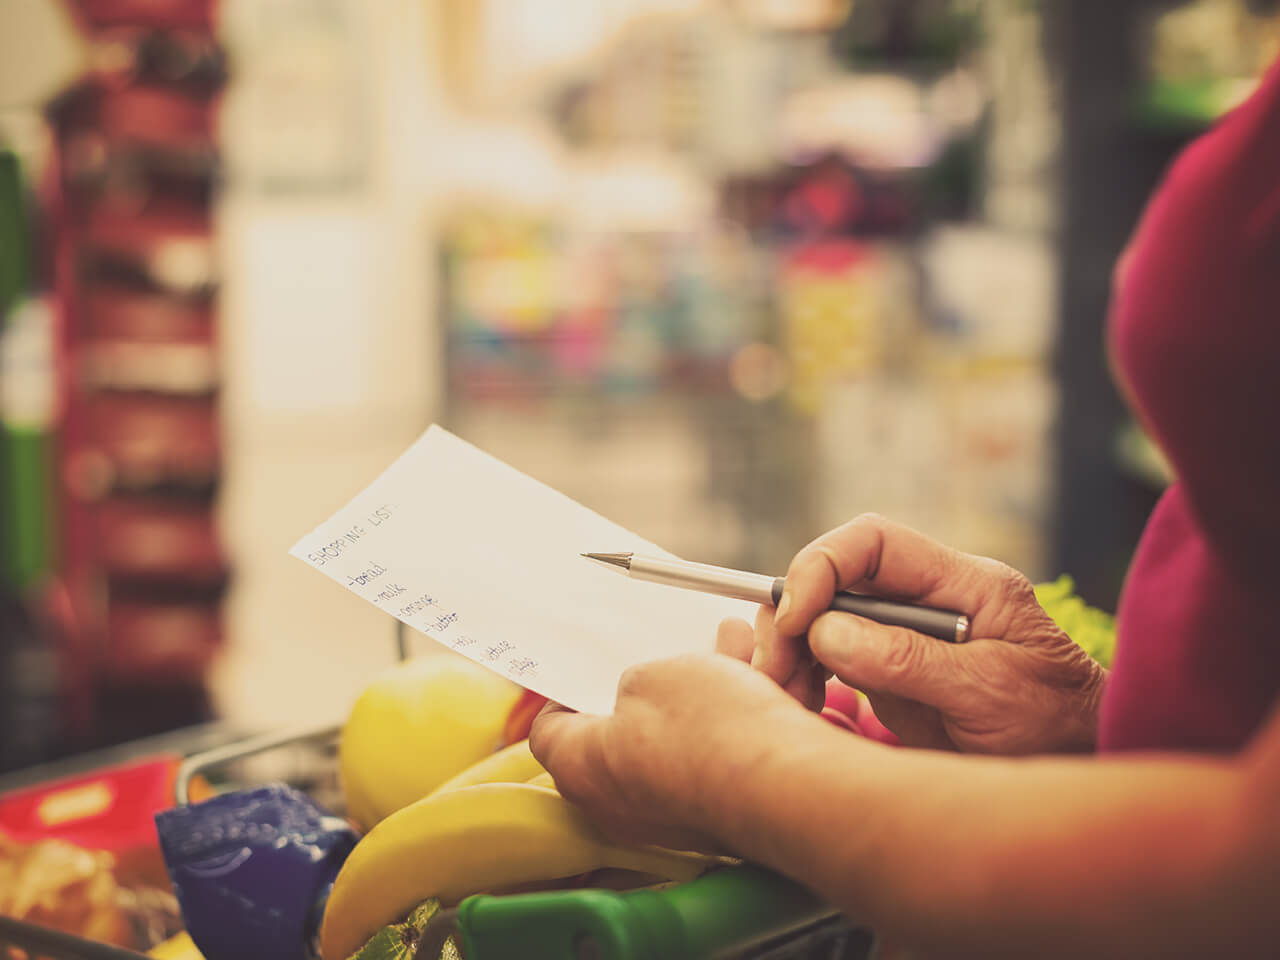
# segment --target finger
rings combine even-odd
[[[535,720],[540,717],[546,714],[564,712],[573,713],[572,709],[552,700],[547,700],[542,706],[539,711],[535,716]]]
[[[718,625],[716,643],[716,652],[746,663],[750,662],[755,646],[755,638],[751,625],[739,618],[727,618]]]
[[[885,626],[849,614],[827,613],[815,619],[808,632],[810,648],[819,661],[834,672],[843,683],[861,690],[874,690],[920,702],[944,711],[952,710],[974,695],[962,658],[972,654],[973,648],[987,641],[976,641],[960,647],[902,628]]]
[[[750,661],[751,666],[784,687],[795,673],[803,652],[807,654],[802,642],[794,638],[780,635],[775,626],[772,608],[761,606],[755,619],[754,648]]]
[[[953,551],[907,528],[875,515],[862,515],[814,540],[797,554],[790,564],[776,619],[780,630],[789,634],[799,633],[816,617],[827,609],[834,594],[837,590],[864,588],[910,600],[920,600],[934,595],[954,564]]]
[[[561,757],[581,757],[585,754],[584,746],[587,739],[594,731],[594,725],[603,719],[597,716],[578,713],[553,701],[548,701],[533,720],[529,737],[529,747],[535,758],[557,780],[564,772],[561,763]]]
[[[815,658],[808,664],[809,686],[809,694],[805,704],[811,711],[818,712],[825,706],[826,694],[826,683],[831,674],[827,667]]]
[[[821,711],[825,703],[826,695],[825,684],[827,677],[827,670],[823,664],[810,661],[799,663],[789,680],[783,685],[783,689],[807,709],[813,712]]]
[[[776,618],[779,633],[797,636],[828,607],[836,590],[858,590],[959,611],[974,615],[974,635],[992,635],[990,616],[983,616],[983,608],[993,598],[1023,587],[1017,572],[998,562],[965,554],[937,542],[916,531],[878,516],[863,515],[817,538],[797,554],[789,567]]]
[[[901,743],[918,748],[955,751],[956,747],[946,730],[939,712],[914,701],[884,693],[868,692],[868,698],[871,703],[870,715],[876,722],[864,722],[860,717],[860,724],[867,735],[882,742],[888,742],[875,728],[880,727],[886,730]]]

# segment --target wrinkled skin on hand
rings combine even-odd
[[[689,849],[715,849],[724,793],[743,789],[769,765],[770,753],[828,737],[820,746],[838,763],[857,763],[858,750],[881,748],[848,733],[831,740],[832,727],[817,716],[825,698],[825,681],[831,674],[868,695],[876,715],[905,745],[1002,754],[1091,750],[1105,672],[1062,632],[1036,601],[1029,580],[1002,564],[950,550],[908,529],[872,516],[859,518],[811,543],[792,560],[780,609],[761,608],[753,626],[737,619],[720,624],[716,654],[687,656],[640,665],[623,674],[612,716],[581,715],[550,703],[533,723],[529,745],[563,793],[617,838]],[[850,589],[968,612],[973,640],[959,645],[827,610],[835,590]]]
[[[1076,645],[1039,606],[1028,578],[1003,564],[950,549],[910,529],[873,515],[862,516],[820,537],[795,556],[788,570],[786,590],[774,617],[757,617],[752,664],[810,705],[815,695],[811,657],[849,686],[866,691],[879,719],[907,745],[1007,755],[1092,749],[1105,671]],[[846,589],[967,612],[971,619],[970,642],[958,645],[827,609],[835,592]]]

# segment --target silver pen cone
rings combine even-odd
[[[634,579],[664,584],[676,587],[762,603],[773,603],[772,590],[775,578],[725,568],[679,560],[635,555],[634,553],[584,553],[580,556],[614,568]]]
[[[632,553],[582,553],[581,556],[606,566],[626,572],[630,572]]]

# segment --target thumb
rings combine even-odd
[[[961,697],[964,672],[958,660],[961,651],[957,646],[899,627],[886,626],[850,614],[831,612],[818,617],[810,626],[808,637],[812,653],[843,682],[858,689],[887,693],[946,710]]]

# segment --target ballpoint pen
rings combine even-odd
[[[786,579],[698,563],[637,555],[633,553],[584,553],[582,556],[636,579],[776,606],[782,594]],[[969,617],[963,613],[890,600],[841,590],[834,597],[829,609],[852,614],[884,624],[904,627],[948,642],[962,643],[969,639]]]

